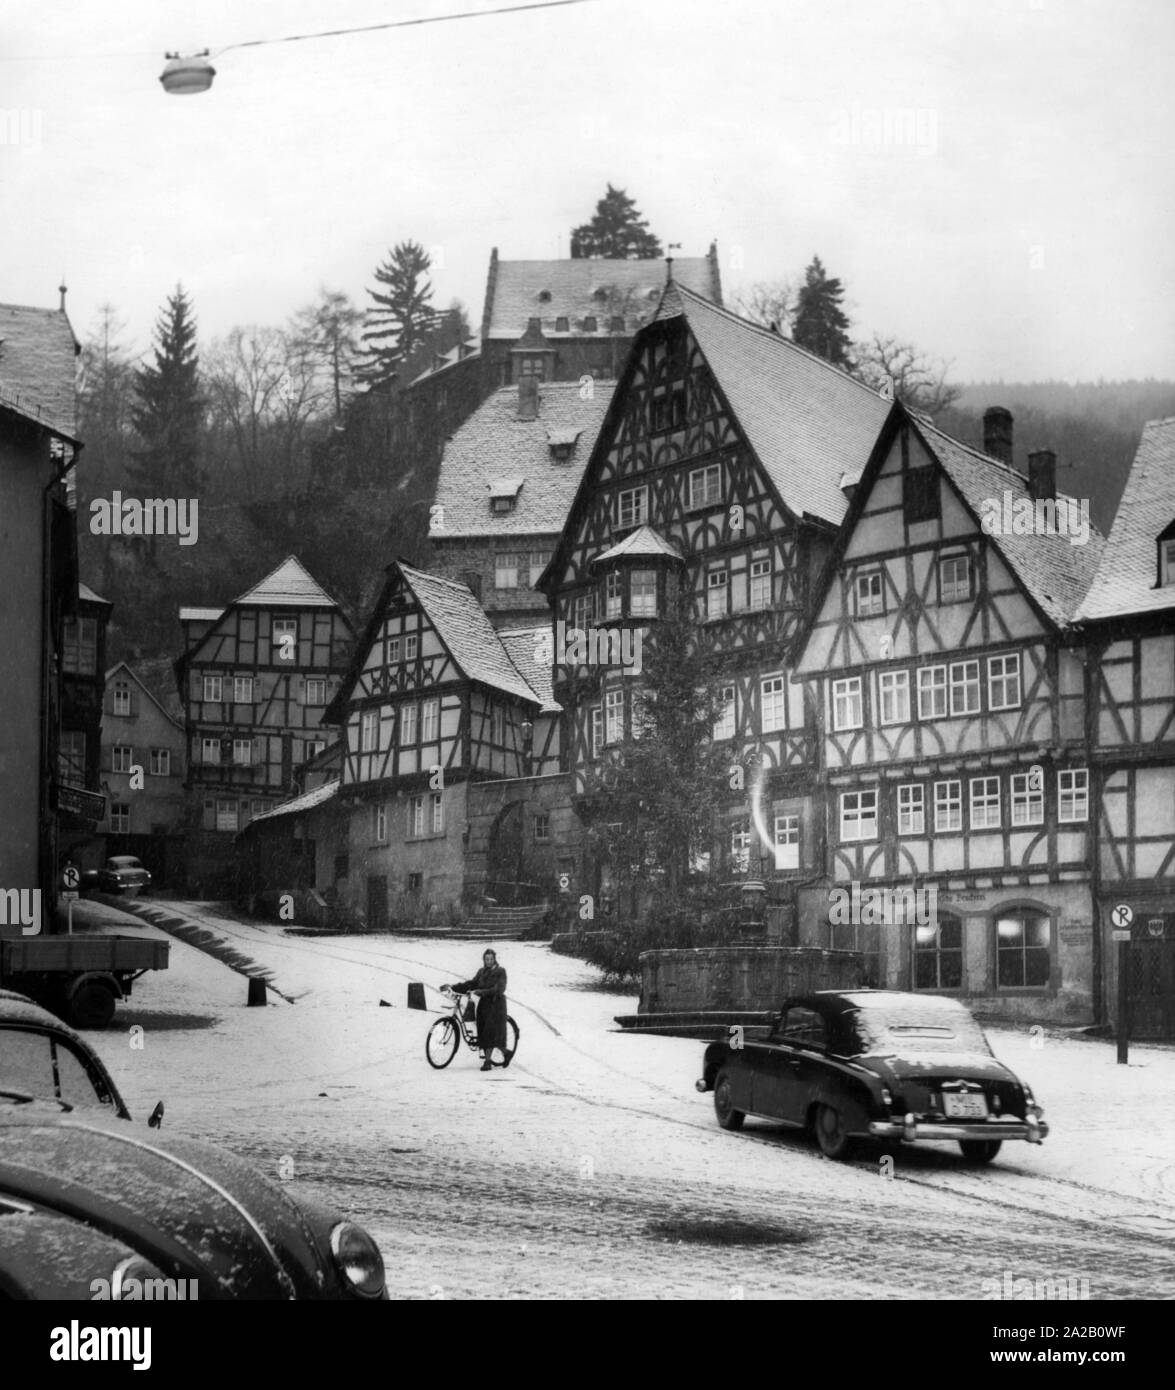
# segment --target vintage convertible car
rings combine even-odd
[[[901,1141],[957,1141],[966,1159],[989,1163],[1006,1139],[1040,1143],[1049,1131],[1029,1088],[993,1056],[983,1031],[959,1001],[945,997],[880,990],[820,991],[787,1001],[766,1038],[753,1040],[739,1036],[707,1046],[698,1091],[713,1091],[718,1122],[724,1129],[739,1129],[748,1113],[812,1130],[825,1156],[846,1158],[858,1139]]]
[[[299,1201],[225,1150],[187,1138],[160,1138],[161,1104],[146,1125],[135,1124],[101,1060],[77,1033],[23,996],[0,990],[0,1299],[140,1298],[374,1300],[386,1298],[384,1264],[377,1245],[361,1227]]]

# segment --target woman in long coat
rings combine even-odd
[[[458,993],[472,993],[477,996],[476,1023],[479,1047],[483,1056],[482,1072],[491,1069],[490,1055],[495,1048],[499,1049],[504,1059],[507,1042],[507,1009],[506,994],[507,972],[497,963],[496,952],[487,948],[483,956],[483,966],[471,980],[456,984],[451,988]]]

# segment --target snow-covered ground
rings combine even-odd
[[[1175,1297],[1175,1049],[1134,1045],[1129,1067],[1117,1066],[1113,1043],[1007,1029],[988,1030],[995,1052],[1034,1088],[1053,1130],[1043,1147],[1009,1143],[989,1170],[967,1168],[953,1146],[901,1150],[892,1169],[876,1151],[845,1165],[828,1162],[804,1137],[750,1121],[741,1135],[718,1130],[709,1096],[695,1093],[702,1044],[614,1033],[613,1015],[635,1011],[635,997],[602,991],[592,968],[532,943],[503,944],[510,1010],[522,1033],[511,1068],[482,1074],[471,1052],[440,1072],[427,1065],[423,1042],[432,1016],[406,1008],[408,982],[423,981],[430,1006],[443,1006],[434,986],[474,974],[482,944],[390,937],[309,938],[220,916],[207,905],[148,901],[133,908],[157,919],[192,919],[267,972],[277,989],[268,1008],[246,1008],[246,981],[211,956],[173,938],[171,970],[143,978],[110,1029],[90,1034],[136,1115],[165,1099],[166,1126],[225,1143],[304,1195],[347,1211],[369,1227],[385,1251],[393,1293],[405,1297],[980,1297],[1007,1272],[1015,1278],[1087,1279],[1091,1297]],[[108,929],[155,932],[157,928],[91,901],[78,917]]]

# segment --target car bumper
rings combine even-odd
[[[904,1120],[878,1121],[869,1123],[869,1134],[874,1137],[915,1142],[923,1140],[960,1141],[999,1141],[1020,1140],[1040,1144],[1049,1132],[1049,1125],[1042,1119],[1031,1116],[1025,1120],[990,1120],[971,1123],[947,1122],[918,1123],[910,1114]]]

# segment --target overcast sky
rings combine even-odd
[[[142,348],[162,302],[178,280],[190,291],[204,340],[243,323],[281,323],[323,285],[344,289],[365,306],[373,269],[396,240],[413,237],[434,251],[436,302],[461,297],[478,323],[491,247],[505,259],[567,256],[569,228],[589,218],[608,181],[629,191],[659,237],[696,256],[717,239],[727,300],[753,282],[799,275],[814,253],[844,282],[855,333],[890,330],[953,362],[955,380],[1175,376],[1175,80],[1175,3],[1155,0],[597,0],[560,9],[215,53],[240,41],[494,6],[495,0],[109,0],[5,0],[0,23],[0,301],[54,306],[63,273],[74,330],[84,337],[103,302],[115,304]],[[157,82],[165,50],[212,49],[218,77],[205,95],[168,97]]]

